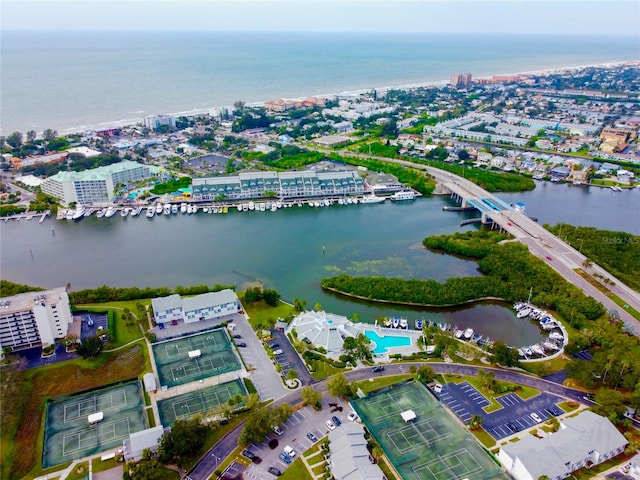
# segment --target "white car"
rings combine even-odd
[[[277,356],[279,355],[282,355],[283,354],[283,350],[279,349],[275,350],[274,349],[273,354]]]
[[[531,413],[530,416],[536,423],[541,423],[542,421],[542,419],[535,413]]]
[[[354,421],[358,418],[357,412],[353,411],[349,413],[347,417],[348,420],[353,422]]]
[[[329,420],[325,422],[325,424],[329,430],[334,430],[336,429],[336,425],[330,420]]]
[[[288,445],[284,447],[284,453],[286,453],[289,457],[294,458],[295,458],[296,454],[295,450],[291,447]]]

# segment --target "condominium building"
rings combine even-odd
[[[456,87],[462,87],[470,85],[472,82],[472,74],[468,72],[464,73],[459,73],[451,75],[450,80],[450,85]]]
[[[132,161],[125,161],[81,172],[60,172],[48,178],[40,185],[43,192],[59,199],[61,203],[67,206],[73,202],[81,204],[101,203],[113,201],[115,194],[115,187],[119,184],[125,184],[150,177],[151,173],[149,167]]]
[[[143,122],[145,127],[149,128],[153,130],[158,130],[164,127],[171,129],[175,129],[176,127],[175,118],[170,115],[154,115],[145,117]]]
[[[26,293],[0,298],[0,349],[7,347],[13,351],[17,351],[39,346],[47,346],[53,344],[55,340],[63,338],[67,335],[69,326],[73,321],[69,302],[69,298],[65,288],[61,287],[52,290]]]
[[[242,173],[237,176],[223,177],[193,178],[193,201],[200,201],[268,198],[272,197],[285,198],[297,198],[317,196],[346,195],[356,195],[364,193],[364,183],[357,171],[338,171],[318,172],[311,170],[287,172],[264,172]]]
[[[237,313],[241,308],[240,302],[234,291],[229,289],[225,289],[217,292],[212,292],[182,299],[179,295],[176,294],[165,297],[156,298],[152,300],[152,306],[154,313],[156,323],[166,323],[174,321],[184,321],[185,324],[214,319]]]

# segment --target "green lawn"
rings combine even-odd
[[[92,458],[92,472],[93,474],[111,469],[111,468],[115,468],[118,464],[116,460],[117,456],[108,460],[102,461],[100,457]]]
[[[136,305],[137,301],[128,301],[124,302],[110,302],[102,304],[79,305],[73,306],[80,310],[94,311],[101,312],[108,311],[114,320],[110,323],[109,328],[113,338],[113,343],[108,346],[114,348],[128,343],[137,339],[141,339],[143,335],[140,329],[137,318],[133,325],[128,325],[122,319],[122,314],[125,308],[130,310],[133,315],[137,315]],[[142,324],[147,329],[149,324],[145,318]],[[150,301],[139,301],[143,304]]]
[[[558,404],[560,408],[566,412],[570,412],[577,409],[580,405],[576,402],[572,402],[566,401]]]
[[[496,445],[496,441],[482,428],[474,430],[470,430],[473,435],[487,448],[490,448]]]
[[[322,463],[312,468],[313,473],[316,475],[320,475],[325,473],[327,464],[326,461],[323,461]],[[296,477],[291,477],[294,478]]]
[[[314,478],[309,472],[303,462],[299,457],[286,469],[281,477],[284,480],[313,480]]]
[[[317,380],[321,380],[329,377],[337,373],[341,373],[349,369],[339,369],[334,367],[326,362],[319,360],[313,360],[312,366],[315,367],[315,371],[310,373],[312,377]]]
[[[249,317],[249,322],[254,330],[258,330],[262,328],[272,328],[278,318],[289,318],[294,311],[294,308],[286,303],[281,302],[275,307],[268,306],[263,300],[254,304],[243,304],[246,312]],[[243,292],[239,292],[238,295],[242,302]]]
[[[635,319],[640,320],[640,312],[639,312],[632,307],[628,306],[621,298],[616,295],[611,295],[610,298],[614,302],[621,307],[628,313],[635,318]],[[623,308],[626,304],[628,308]]]
[[[394,375],[390,376],[378,377],[368,380],[364,380],[359,382],[356,382],[356,386],[361,389],[364,393],[368,393],[377,390],[394,384],[412,378],[412,374],[403,374],[399,375]]]
[[[68,480],[79,480],[83,479],[88,478],[89,470],[89,465],[88,461],[86,462],[82,462],[74,466],[72,470],[66,478]]]

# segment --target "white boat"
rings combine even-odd
[[[147,207],[146,212],[146,217],[149,218],[153,218],[154,214],[155,214],[155,210],[154,208],[150,206],[151,207]]]
[[[72,215],[71,220],[76,221],[81,219],[84,215],[85,211],[84,207],[80,206],[78,206],[72,213]]]
[[[526,317],[530,314],[531,310],[530,308],[526,307],[519,311],[516,316],[518,317],[516,318],[522,318]]]
[[[379,197],[374,194],[373,195],[369,195],[365,196],[361,199],[361,203],[364,204],[370,204],[381,203],[385,202],[386,199],[383,197]]]
[[[187,204],[185,203],[181,203],[180,208],[180,212],[183,214],[187,213]]]
[[[544,330],[552,330],[556,328],[557,327],[557,323],[554,321],[546,323],[540,326]]]
[[[177,204],[173,204],[172,206],[171,204],[171,213],[173,214],[177,214],[179,210],[179,208]]]
[[[344,199],[343,198],[339,198],[338,200],[338,204],[340,205],[344,205],[345,203]]]
[[[474,331],[472,328],[468,328],[464,331],[464,335],[463,333],[465,339],[468,340],[473,336]]]
[[[408,327],[408,322],[406,318],[401,318],[399,322],[399,327],[403,329],[407,329]]]
[[[102,208],[104,209],[99,209],[96,213],[96,217],[99,218],[100,218],[104,217],[106,210],[106,209]]]
[[[171,213],[171,205],[168,203],[164,205],[163,210],[163,214],[166,215],[170,215]]]
[[[131,217],[135,217],[139,215],[141,212],[142,208],[140,207],[135,207],[137,208],[132,208],[130,214]]]
[[[454,337],[458,339],[459,339],[463,336],[464,332],[461,328],[457,328],[454,334]]]
[[[525,355],[524,350],[522,348],[518,348],[517,350],[520,357],[524,357]]]
[[[393,194],[390,198],[391,201],[406,201],[415,200],[415,192],[414,192],[410,190],[403,190]]]
[[[210,213],[211,208],[208,206],[204,206],[203,209],[203,213]],[[216,208],[214,207],[213,207],[214,209]]]
[[[415,320],[415,329],[418,330],[422,330],[423,328],[423,320],[419,319]]]
[[[157,214],[161,214],[163,211],[163,205],[160,203],[158,203],[155,209],[155,213]]]
[[[274,202],[272,205],[271,203],[270,210],[271,212],[275,212],[277,210],[277,206]]]
[[[353,199],[350,197],[349,196],[346,200],[346,203],[349,204],[353,204]]]
[[[561,333],[557,332],[551,332],[549,335],[549,339],[552,340],[564,340],[564,336]]]
[[[243,203],[242,206],[242,211],[245,212],[249,210],[249,207],[247,203]]]
[[[529,347],[524,347],[523,350],[526,356],[531,356],[533,353],[531,348]]]
[[[248,209],[252,211],[255,210],[255,205],[253,201],[250,201],[248,204]]]
[[[282,208],[282,204],[283,205],[281,201],[277,201],[279,202],[276,202],[276,206],[278,209]]]
[[[263,212],[266,211],[266,205],[264,203],[260,203],[259,206],[259,210]]]
[[[121,217],[125,217],[129,215],[129,209],[127,206],[120,211],[120,215]]]
[[[559,347],[555,344],[551,342],[546,341],[542,344],[545,349],[550,350],[556,351],[559,350]]]
[[[542,347],[540,345],[536,344],[530,347],[533,352],[538,355],[544,355],[544,351]]]
[[[237,208],[238,211],[242,211],[242,204],[238,204],[236,208]]]
[[[85,208],[83,216],[85,217],[89,217],[95,213],[96,213],[96,210],[91,208]]]
[[[110,206],[109,206],[104,214],[105,218],[109,218],[113,216],[115,214],[115,210],[114,207]]]

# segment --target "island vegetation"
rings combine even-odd
[[[640,271],[640,236],[630,234],[626,232],[603,230],[592,227],[574,226],[561,223],[554,226],[545,225],[545,228],[571,245],[585,255],[589,260],[582,266],[585,271],[589,272],[592,266],[591,261],[597,264],[635,290],[640,292],[640,276],[636,273]]]
[[[8,297],[22,293],[32,292],[39,291],[43,291],[44,289],[40,287],[14,283],[4,279],[0,279],[0,297]]]
[[[103,285],[94,289],[86,289],[69,292],[70,302],[73,304],[91,304],[117,301],[121,301],[145,299],[168,296],[172,294],[185,295],[197,295],[210,292],[214,292],[226,289],[235,289],[235,286],[228,286],[216,284],[211,287],[204,285],[196,285],[187,287],[177,286],[171,290],[169,287],[147,287],[143,288],[133,287],[128,287],[120,288]]]
[[[529,254],[526,246],[512,242],[499,243],[507,238],[504,234],[491,231],[477,231],[424,238],[424,245],[431,250],[467,257],[478,261],[479,269],[484,275],[480,277],[449,278],[445,283],[427,280],[374,277],[355,277],[344,275],[322,279],[321,284],[323,288],[339,293],[350,295],[369,300],[424,306],[450,306],[487,298],[496,298],[511,302],[526,300],[532,290],[532,303],[556,311],[578,329],[606,313],[602,305],[565,280],[542,261]]]

